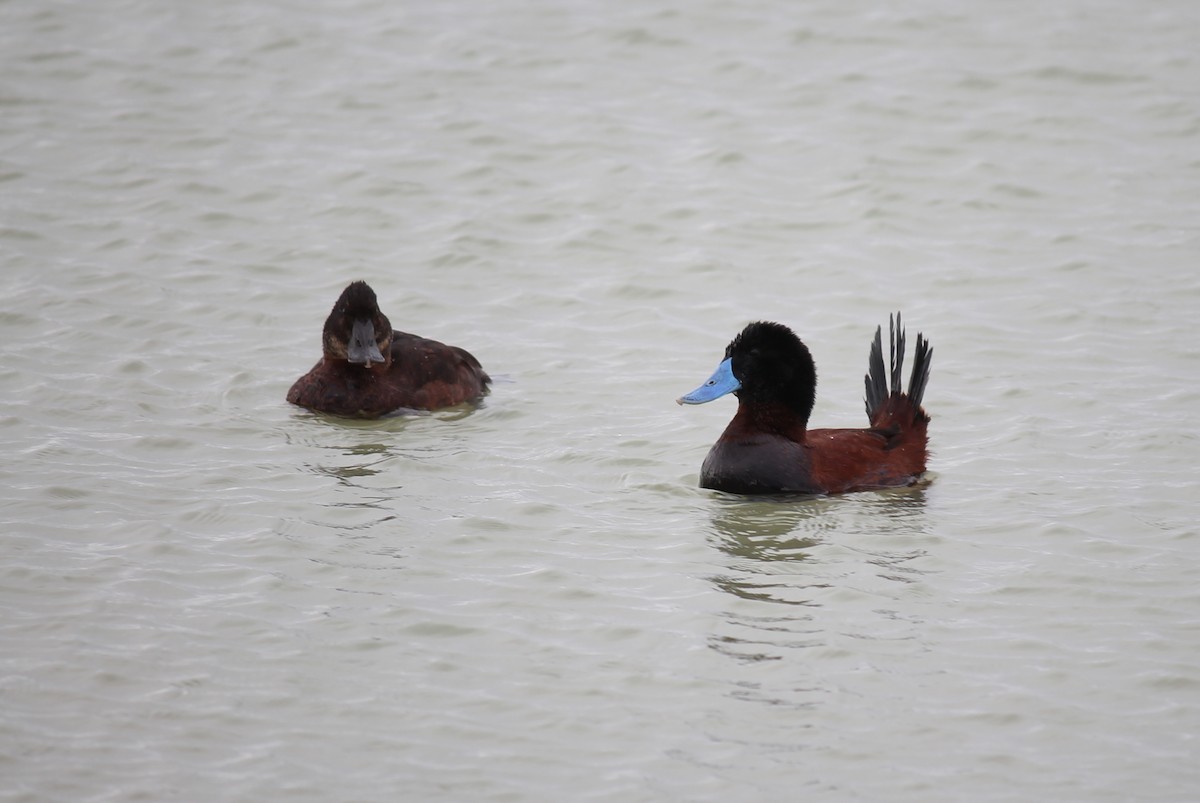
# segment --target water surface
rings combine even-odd
[[[1198,214],[1200,207],[1199,7],[1184,2],[1009,4],[1003,12],[932,0],[888,11],[835,3],[436,3],[44,4],[0,3],[0,310],[3,555],[0,571],[0,795],[6,800],[989,800],[1189,800],[1200,785],[1200,574],[1194,416],[1200,397]],[[832,499],[745,500],[697,489],[699,463],[733,411],[732,400],[682,410],[672,400],[709,375],[727,342],[749,319],[783,320],[810,344],[821,376],[815,426],[861,426],[861,382],[873,329],[897,308],[933,341],[931,480],[922,487]],[[481,408],[373,422],[344,422],[289,407],[286,388],[319,357],[321,322],[342,287],[356,277],[371,281],[395,326],[469,348],[499,381]]]

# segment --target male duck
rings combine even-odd
[[[365,281],[355,281],[345,288],[325,322],[323,332],[323,356],[313,369],[295,382],[287,393],[287,401],[311,410],[349,417],[374,418],[405,409],[430,410],[453,406],[481,397],[491,381],[476,358],[463,349],[392,329],[388,318],[380,311],[374,291]]]
[[[889,322],[891,354],[890,387],[884,369],[880,326],[876,332],[866,377],[866,409],[870,426],[864,429],[806,429],[815,400],[816,370],[809,350],[789,328],[776,322],[751,322],[727,347],[724,359],[707,383],[677,400],[681,404],[702,404],[732,392],[739,397],[738,411],[702,464],[700,486],[740,494],[789,493],[834,494],[914,484],[925,470],[928,451],[927,425],[930,419],[920,405],[930,372],[932,348],[919,333],[907,394],[901,391],[905,338],[899,313]]]

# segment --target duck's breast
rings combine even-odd
[[[734,439],[722,437],[712,448],[702,464],[700,481],[701,487],[741,494],[798,493],[824,493],[823,489],[812,478],[810,457],[805,446],[779,435],[760,434]]]

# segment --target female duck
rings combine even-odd
[[[891,353],[890,390],[882,356],[881,328],[877,328],[866,378],[866,409],[870,426],[864,429],[806,429],[815,400],[816,374],[814,362],[805,344],[786,326],[769,322],[750,323],[727,347],[724,359],[706,384],[677,400],[681,404],[702,404],[732,392],[739,398],[738,411],[702,464],[700,486],[740,494],[783,493],[832,494],[914,484],[926,469],[928,416],[920,405],[929,375],[932,349],[922,335],[918,333],[913,367],[907,394],[901,391],[905,338],[899,313],[889,325]]]
[[[313,369],[294,383],[287,395],[288,401],[311,410],[343,416],[374,418],[405,409],[432,410],[456,405],[482,397],[491,381],[476,358],[465,350],[421,337],[393,330],[387,317],[380,311],[374,291],[364,281],[355,281],[345,288],[325,322],[323,333],[323,356]]]

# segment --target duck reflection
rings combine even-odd
[[[721,499],[712,517],[713,530],[712,539],[721,550],[734,557],[768,561],[805,559],[808,554],[804,551],[819,543],[821,503],[828,500],[817,498],[795,501],[780,499],[745,501],[741,499]]]
[[[339,542],[341,547],[316,551],[308,558],[316,563],[355,570],[401,570],[408,552],[407,542],[394,536],[405,529],[403,521],[398,518],[395,501],[405,491],[395,466],[420,450],[398,445],[404,442],[392,436],[407,425],[403,420],[391,419],[368,421],[336,419],[337,427],[324,426],[323,416],[317,415],[313,418],[322,426],[288,435],[294,441],[301,441],[308,449],[310,459],[300,464],[300,470],[334,480],[324,491],[308,500],[297,517],[288,522],[289,537],[316,543]]]
[[[719,589],[742,599],[797,605],[810,605],[810,598],[803,593],[796,565],[811,560],[813,550],[822,543],[822,530],[825,526],[821,514],[823,499],[818,498],[795,500],[780,498],[747,500],[741,498],[718,500],[712,519],[713,528],[708,540],[725,555],[728,572],[714,576],[711,580]]]
[[[356,481],[375,476],[381,472],[381,466],[395,457],[392,446],[380,443],[356,443],[337,445],[323,445],[322,448],[330,450],[330,454],[321,463],[308,463],[308,468],[314,473],[333,478],[343,485],[355,485]]]
[[[709,578],[715,587],[729,595],[730,603],[721,616],[721,623],[710,639],[710,648],[743,662],[779,660],[797,649],[824,645],[829,641],[820,611],[836,599],[839,605],[878,605],[880,595],[894,595],[897,582],[913,583],[922,573],[912,564],[925,553],[903,535],[924,535],[925,487],[834,498],[818,497],[715,499],[709,542],[718,550],[724,568]],[[875,606],[869,617],[887,617],[889,611]]]
[[[432,417],[440,421],[458,421],[476,411],[453,409],[432,414],[415,410],[413,415],[396,416],[371,420],[344,419],[316,414],[311,417],[318,423],[334,423],[333,427],[322,426],[297,435],[288,433],[288,440],[303,442],[318,451],[319,461],[305,463],[305,468],[313,473],[334,478],[342,485],[358,487],[359,481],[379,475],[387,464],[397,460],[408,461],[421,461],[441,455],[457,447],[459,438],[450,438],[434,447],[415,446],[397,437],[415,422]]]
[[[927,485],[839,498],[815,497],[728,498],[718,500],[712,516],[711,542],[731,557],[759,561],[795,561],[809,559],[811,549],[822,543],[827,534],[844,531],[852,516],[845,515],[856,511],[870,520],[870,526],[882,534],[890,532],[918,532],[925,507]],[[857,521],[855,529],[860,529],[868,521]]]

